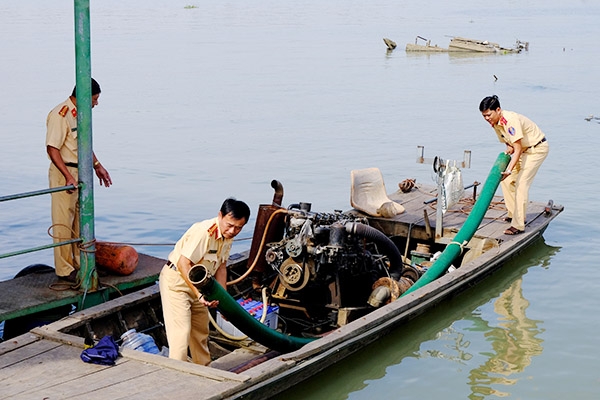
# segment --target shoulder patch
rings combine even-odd
[[[508,133],[512,136],[514,136],[515,132],[515,128],[511,126],[511,127],[508,128]]]
[[[66,105],[65,105],[58,111],[60,112],[58,112],[60,116],[65,117],[65,116],[67,113],[69,109],[70,108]]]
[[[218,236],[218,227],[216,223],[212,223],[214,224],[210,228],[209,227],[207,231],[209,235],[209,236],[213,236],[216,240]]]

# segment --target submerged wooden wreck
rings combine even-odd
[[[409,42],[406,46],[406,52],[428,52],[432,53],[445,52],[454,52],[463,53],[467,52],[480,53],[495,53],[499,54],[514,53],[519,53],[523,50],[528,51],[529,43],[517,40],[513,47],[504,47],[496,43],[485,40],[470,39],[461,37],[453,37],[450,42],[447,48],[439,47],[437,45],[431,45],[431,40],[417,36],[414,44]]]
[[[455,296],[488,276],[541,236],[549,224],[564,208],[551,202],[531,202],[528,207],[526,231],[510,237],[504,234],[506,210],[495,192],[508,157],[500,155],[480,193],[476,193],[477,186],[455,206],[446,212],[442,222],[435,206],[438,189],[404,181],[395,192],[388,194],[378,169],[361,170],[352,179],[352,209],[346,212],[313,212],[309,203],[297,203],[282,207],[283,187],[278,181],[271,182],[275,192],[272,204],[260,205],[252,246],[247,252],[230,255],[227,290],[213,283],[211,276],[189,275],[208,299],[219,298],[220,304],[211,332],[210,343],[213,362],[207,367],[169,359],[162,355],[124,348],[114,367],[83,363],[79,357],[87,340],[95,341],[109,334],[116,339],[131,329],[150,335],[159,349],[166,350],[167,343],[163,325],[158,284],[71,315],[0,344],[0,380],[3,385],[3,396],[10,398],[65,398],[70,397],[103,398],[171,398],[182,396],[200,399],[266,399],[304,380],[362,348],[447,298]],[[244,310],[243,302],[252,302],[258,310]]]

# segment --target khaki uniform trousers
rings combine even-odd
[[[188,361],[188,346],[193,363],[208,365],[211,360],[208,345],[209,324],[208,313],[208,308],[200,303],[198,299],[194,299],[194,293],[184,281],[179,272],[165,265],[161,271],[159,279],[159,284],[165,325],[169,348],[169,358],[185,361]]]
[[[534,148],[530,146],[521,156],[520,160],[513,169],[512,174],[501,182],[501,187],[503,192],[505,204],[508,211],[508,217],[512,218],[511,226],[521,230],[525,229],[526,210],[528,202],[529,190],[536,174],[549,152],[549,146],[547,141],[538,145]]]
[[[51,215],[53,227],[52,231],[54,243],[80,237],[79,220],[79,210],[78,195],[77,191],[70,194],[65,191],[51,193]],[[78,243],[60,246],[54,248],[54,257],[55,271],[58,276],[67,276],[75,269],[79,269],[80,265],[80,254]],[[49,184],[50,188],[65,186],[66,181],[63,175],[52,162],[49,169]],[[76,167],[67,167],[75,179],[78,179],[78,171]]]

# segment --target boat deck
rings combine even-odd
[[[83,294],[77,290],[72,288],[72,284],[58,279],[53,271],[42,273],[34,273],[21,277],[0,282],[0,321],[6,320],[70,304],[77,304],[82,298]],[[157,279],[165,260],[139,253],[138,265],[132,274],[126,276],[106,275],[99,277],[100,286],[112,291],[126,291],[133,288],[147,286],[153,284]]]
[[[371,225],[389,234],[407,236],[409,229],[411,238],[430,240],[435,234],[437,220],[436,198],[437,188],[428,186],[420,186],[408,193],[397,192],[389,195],[390,199],[400,203],[404,206],[405,212],[390,218],[369,218]],[[495,239],[498,244],[505,242],[520,242],[527,233],[543,231],[549,222],[547,217],[555,211],[562,211],[563,207],[559,205],[554,205],[550,198],[547,203],[535,202],[530,202],[527,209],[525,234],[507,235],[503,232],[511,225],[503,220],[508,215],[501,196],[494,196],[493,200],[476,232],[475,237]],[[466,190],[460,203],[450,208],[443,216],[443,236],[436,239],[436,242],[446,244],[450,242],[456,233],[463,225],[468,216],[474,202],[472,198],[474,192]]]
[[[496,197],[475,235],[497,240],[499,251],[490,251],[482,255],[477,263],[469,263],[410,294],[400,298],[388,307],[376,310],[361,320],[344,326],[294,352],[276,357],[246,370],[240,374],[168,359],[162,356],[124,349],[114,366],[104,366],[84,363],[79,357],[84,346],[83,338],[66,333],[69,327],[82,326],[86,320],[120,310],[125,304],[142,302],[144,298],[158,295],[157,284],[36,329],[0,344],[0,381],[3,399],[49,398],[94,399],[156,399],[194,396],[199,399],[265,399],[315,374],[368,344],[436,304],[448,296],[453,296],[482,279],[540,237],[552,219],[562,211],[562,206],[531,202],[528,207],[526,232],[512,236],[502,233],[509,225],[501,219],[507,214],[500,197]],[[408,193],[399,192],[388,196],[403,205],[407,211],[391,219],[395,224],[420,235],[434,235],[436,220],[435,203],[428,201],[435,198],[435,188],[421,187]],[[465,221],[469,202],[466,200],[444,214],[444,240],[452,240],[452,232],[459,229]],[[390,229],[390,219],[371,219],[372,225]],[[142,259],[149,262],[159,269],[163,260]]]
[[[193,364],[180,362],[163,357],[128,349],[124,349],[115,366],[107,366],[85,363],[79,358],[83,348],[83,339],[74,341],[71,335],[64,343],[59,336],[43,339],[37,333],[43,328],[37,328],[31,333],[27,333],[7,342],[0,344],[0,381],[3,399],[122,399],[159,399],[188,398],[191,394],[200,392],[209,396],[217,383],[221,391],[228,383],[234,387],[250,377]]]

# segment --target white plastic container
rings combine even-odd
[[[139,333],[134,329],[130,329],[121,335],[122,343],[121,348],[130,348],[139,351],[155,354],[159,354],[160,351],[155,343],[154,339],[149,335],[143,333]]]

